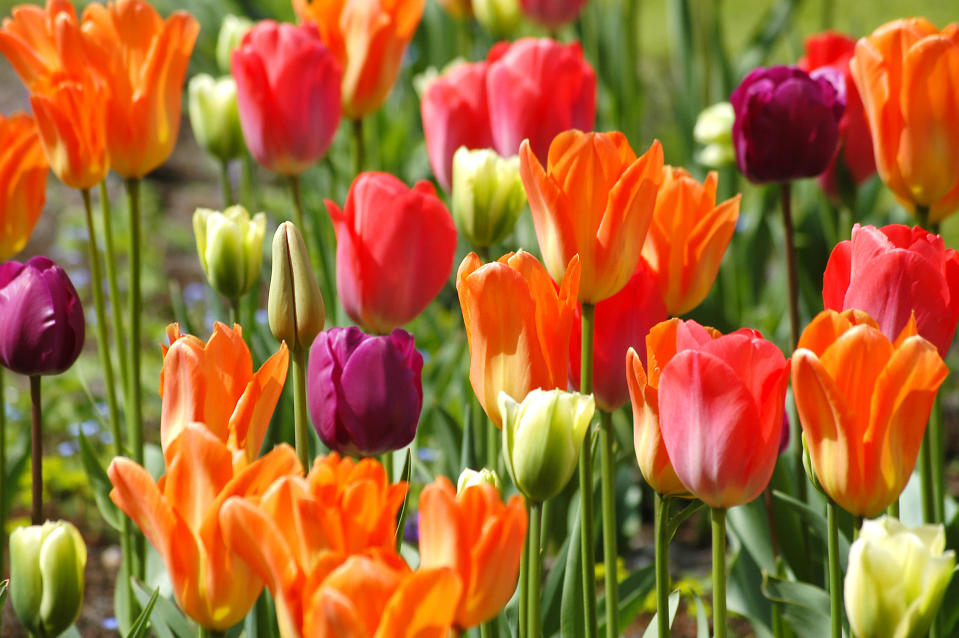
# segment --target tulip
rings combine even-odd
[[[519,160],[517,156],[503,158],[490,149],[471,150],[461,146],[453,158],[452,214],[454,220],[461,233],[475,246],[488,247],[501,242],[512,232],[516,222],[526,205],[526,198],[519,172]]]
[[[342,111],[348,118],[359,119],[375,111],[382,105],[395,83],[406,48],[413,36],[422,16],[425,0],[293,0],[293,8],[302,21],[315,23],[323,41],[343,67],[342,84]]]
[[[469,468],[465,468],[458,478],[456,492],[459,494],[471,487],[484,484],[492,485],[497,490],[501,490],[501,481],[495,470],[486,468],[477,471]]]
[[[65,521],[48,521],[41,526],[20,527],[10,535],[10,557],[11,601],[16,615],[32,635],[54,638],[68,629],[78,618],[83,601],[84,579],[87,551],[82,537],[74,525]]]
[[[411,189],[389,173],[366,172],[357,176],[351,186],[343,210],[328,199],[326,204],[337,237],[336,270],[338,296],[350,318],[368,331],[384,334],[410,321],[420,314],[440,291],[449,278],[457,242],[456,230],[449,212],[429,182],[420,181]]]
[[[478,23],[496,40],[511,40],[523,22],[523,17],[520,5],[520,0],[472,0],[473,12]]]
[[[549,29],[555,30],[576,19],[587,0],[520,0],[521,8],[526,16]]]
[[[49,165],[44,154],[34,119],[24,113],[8,117],[0,116],[0,188],[0,261],[9,259],[25,246],[43,209],[45,198],[45,188]]]
[[[188,109],[192,129],[199,145],[213,156],[222,161],[241,157],[246,149],[239,117],[236,82],[229,76],[216,79],[207,74],[198,74],[191,79],[188,85]]]
[[[0,364],[15,372],[26,375],[60,374],[72,366],[82,350],[85,333],[85,322],[80,299],[66,272],[47,257],[36,256],[24,263],[10,261],[0,265],[0,316],[4,317],[0,325]]]
[[[626,371],[626,353],[631,348],[637,349],[642,360],[646,359],[646,336],[652,327],[668,318],[668,314],[652,271],[641,259],[636,270],[624,288],[611,297],[596,304],[594,312],[593,375],[593,390],[597,406],[600,410],[612,412],[621,407],[628,397]],[[580,389],[581,359],[581,314],[577,307],[576,318],[569,343],[570,379],[574,389]]]
[[[532,150],[541,163],[546,163],[548,150],[554,137],[569,129],[591,130],[594,126],[596,98],[596,79],[594,71],[585,60],[579,43],[562,44],[550,39],[523,38],[511,44],[501,43],[491,50],[488,57],[487,86],[490,120],[495,148],[500,155],[507,157],[517,153],[523,140],[528,140]]]
[[[876,167],[869,127],[861,98],[852,77],[849,64],[856,44],[855,39],[830,31],[809,37],[805,41],[805,56],[798,63],[798,67],[807,72],[823,67],[829,67],[840,71],[843,75],[846,93],[846,108],[839,125],[839,151],[830,161],[828,166],[818,179],[822,188],[833,197],[840,195],[840,187],[847,189],[854,188],[876,173]]]
[[[428,156],[433,173],[444,190],[450,191],[454,152],[461,146],[471,149],[491,148],[494,144],[490,127],[486,85],[487,64],[483,62],[472,63],[462,62],[453,66],[437,77],[429,81],[421,99],[421,115]]]
[[[222,73],[231,73],[231,67],[232,53],[241,43],[246,34],[254,27],[253,21],[246,17],[229,14],[224,16],[218,34],[216,45],[216,54],[217,66]]]
[[[66,70],[77,72],[85,66],[84,45],[76,12],[70,0],[48,0],[44,8],[29,4],[13,6],[10,17],[4,19],[0,31],[0,53],[6,57],[25,86],[30,90],[38,80]]]
[[[298,176],[323,156],[331,144],[340,119],[340,89],[341,65],[320,38],[314,25],[293,26],[265,19],[244,36],[241,44],[232,54],[232,70],[237,86],[239,112],[244,138],[254,158],[269,171],[287,176]]]
[[[735,163],[735,151],[732,140],[732,130],[735,119],[735,113],[730,102],[719,102],[704,109],[697,118],[693,133],[694,140],[705,146],[697,155],[696,161],[703,166],[719,169]]]
[[[388,336],[369,336],[354,326],[347,328],[332,328],[317,335],[310,350],[307,372],[307,400],[310,417],[323,443],[329,448],[344,454],[369,456],[403,448],[414,439],[422,405],[421,373],[423,358],[415,348],[413,335],[397,328]]]
[[[462,20],[471,18],[473,13],[471,0],[437,0],[438,4],[453,18],[458,20]]]
[[[858,42],[849,65],[868,119],[879,175],[904,207],[911,211],[919,207],[928,208],[929,222],[939,222],[959,207],[959,106],[954,97],[959,89],[959,30],[953,23],[941,32],[924,18],[908,18],[887,23]]]
[[[734,233],[739,214],[740,194],[720,204],[716,205],[717,174],[711,171],[702,185],[684,169],[667,166],[656,202],[651,225],[642,248],[642,256],[655,274],[656,281],[669,315],[684,315],[700,304],[708,294],[716,277],[724,254]]]
[[[272,270],[268,301],[268,318],[271,331],[278,340],[285,341],[292,350],[304,350],[323,328],[325,321],[325,309],[321,292],[311,265],[304,241],[296,227],[291,222],[282,222],[275,233],[272,246]]]
[[[193,222],[197,248],[204,271],[211,286],[227,298],[237,300],[256,286],[259,277],[266,222],[266,215],[261,212],[251,217],[242,205],[234,205],[221,212],[203,208],[196,209]]]
[[[177,324],[171,324],[167,329],[171,346],[163,348],[163,364],[160,381],[160,395],[162,399],[160,437],[162,449],[166,452],[184,429],[192,423],[199,422],[232,452],[251,462],[257,458],[272,415],[285,383],[289,359],[287,348],[283,344],[254,374],[251,355],[243,339],[240,326],[229,327],[217,321],[213,334],[205,344],[195,336],[181,334]]]
[[[510,599],[516,587],[528,523],[525,505],[521,496],[515,495],[504,504],[496,487],[487,483],[469,486],[457,492],[446,477],[440,477],[424,488],[419,499],[419,543],[421,568],[449,567],[457,573],[464,588],[456,609],[454,625],[461,630],[481,624],[496,617]]]
[[[558,291],[543,266],[531,254],[522,251],[505,255],[497,261],[484,265],[475,253],[468,254],[458,269],[456,283],[470,350],[470,381],[479,402],[496,427],[502,428],[502,417],[497,404],[500,392],[520,400],[536,388],[550,389],[567,387],[568,345],[573,325],[579,279],[579,259],[575,256],[567,269]]]
[[[262,591],[263,582],[254,570],[247,566],[235,551],[227,548],[219,520],[222,504],[232,496],[258,498],[277,478],[302,472],[292,447],[282,444],[254,462],[238,456],[202,423],[186,425],[165,449],[166,473],[158,482],[141,466],[124,457],[116,457],[106,471],[114,487],[109,495],[114,503],[137,524],[159,554],[166,567],[177,603],[183,612],[204,628],[224,632],[244,618]]]
[[[818,175],[825,170],[835,151],[839,136],[839,123],[844,113],[845,99],[841,73],[830,68],[821,68],[809,74],[796,67],[776,66],[767,68],[760,67],[749,73],[731,95],[729,99],[737,116],[732,130],[738,168],[748,179],[756,183],[781,182]]]
[[[167,160],[175,145],[180,122],[182,89],[188,62],[199,30],[199,23],[186,11],[177,11],[164,20],[146,0],[116,0],[107,5],[91,3],[84,9],[82,21],[88,56],[97,72],[101,73],[109,86],[106,104],[108,126],[107,138],[111,167],[125,178],[141,178]]]
[[[823,298],[825,308],[839,311],[856,308],[870,314],[878,323],[883,334],[890,340],[895,340],[914,314],[919,333],[937,347],[941,356],[945,357],[952,343],[959,315],[959,256],[954,250],[945,248],[942,238],[917,227],[910,228],[903,225],[888,225],[881,228],[856,224],[852,230],[850,240],[842,241],[833,249],[824,273]]]
[[[674,320],[667,326],[654,328],[658,338],[648,340],[649,373],[646,379],[638,378],[638,386],[646,395],[649,385],[656,390],[645,398],[648,422],[633,428],[651,427],[652,416],[656,414],[663,443],[677,477],[690,493],[717,511],[750,502],[764,490],[770,479],[778,456],[786,391],[789,377],[789,363],[775,345],[763,339],[757,331],[746,329],[717,337],[694,322]],[[648,454],[650,449],[641,450],[637,442],[637,456]]]
[[[887,636],[898,638],[918,638],[927,634],[939,608],[952,577],[956,562],[954,550],[945,551],[946,539],[943,525],[924,525],[910,529],[894,518],[884,516],[878,519],[864,521],[858,537],[849,549],[849,561],[844,586],[845,605],[852,631],[861,638],[879,638]]]
[[[857,516],[875,516],[897,499],[911,476],[935,395],[948,371],[934,345],[917,334],[915,321],[910,321],[893,343],[870,316],[858,310],[837,311],[827,310],[817,315],[805,330],[793,359],[793,391],[798,413],[817,479],[826,493],[843,508]]]
[[[662,181],[663,153],[659,142],[655,141],[645,154],[637,158],[622,133],[582,133],[578,131],[566,131],[556,137],[550,147],[548,163],[545,171],[527,140],[520,148],[520,172],[528,197],[538,241],[547,269],[555,281],[560,281],[567,264],[574,254],[579,254],[582,266],[579,301],[594,304],[614,295],[629,281],[637,266],[646,234],[652,219],[657,192]]]

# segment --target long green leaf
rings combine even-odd
[[[680,595],[678,591],[674,591],[669,595],[668,604],[669,626],[671,627],[677,611]],[[658,638],[658,632],[657,615],[655,613],[644,631],[643,638]]]
[[[783,618],[799,638],[821,638],[830,634],[830,607],[829,596],[826,591],[811,584],[782,580],[764,573],[762,588],[763,595],[772,601],[783,603]]]
[[[583,585],[580,565],[581,551],[580,517],[576,516],[570,531],[564,573],[560,619],[560,636],[577,636],[582,635],[584,624],[583,595]]]
[[[824,545],[828,542],[828,526],[825,516],[804,503],[787,494],[773,490],[773,498],[785,504],[796,511],[802,519],[806,521],[816,533]],[[841,569],[845,571],[848,560],[848,555],[850,543],[844,535],[839,533],[839,555]]]
[[[123,515],[119,509],[110,499],[109,494],[113,487],[112,483],[101,465],[94,449],[85,435],[80,433],[79,438],[82,463],[92,490],[97,507],[104,519],[112,528],[119,531],[123,528],[121,523]]]
[[[130,632],[127,634],[127,638],[140,638],[145,635],[149,622],[150,617],[159,596],[159,588],[155,588],[149,600],[136,620],[131,628]]]
[[[165,597],[157,597],[151,620],[154,631],[162,638],[194,638],[196,630],[173,603]],[[134,593],[141,605],[145,605],[151,596],[150,590],[139,580],[132,579]]]
[[[400,510],[395,535],[395,542],[396,550],[399,551],[403,541],[405,523],[407,516],[407,511],[411,487],[412,463],[412,453],[409,446],[406,451],[406,457],[401,476],[407,486],[407,490]]]

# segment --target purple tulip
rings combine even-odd
[[[815,70],[811,75],[793,65],[753,69],[729,97],[736,117],[733,129],[733,139],[738,167],[747,178],[756,183],[789,181],[795,179],[816,176],[824,171],[835,152],[839,136],[839,124],[845,109],[845,83],[839,72],[827,67]]]
[[[47,257],[37,256],[22,264],[16,260],[0,264],[0,364],[15,372],[29,376],[62,373],[72,365],[79,355],[84,343],[85,323],[80,299],[66,272]]]
[[[401,329],[396,329],[388,336],[369,336],[356,327],[330,329],[319,333],[313,342],[309,358],[307,374],[308,413],[323,443],[334,451],[355,456],[370,456],[402,448],[414,439],[422,404],[421,371],[424,359],[415,348],[413,335]]]

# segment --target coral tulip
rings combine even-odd
[[[558,291],[545,269],[531,254],[521,251],[504,255],[498,261],[483,265],[476,253],[470,253],[459,266],[456,283],[470,350],[470,380],[474,391],[485,412],[497,427],[502,427],[502,417],[498,409],[498,395],[502,391],[519,401],[534,389],[567,388],[568,345],[576,311],[580,269],[578,256],[571,259]]]
[[[862,101],[851,74],[849,62],[853,55],[856,41],[844,35],[828,31],[805,39],[805,56],[797,63],[800,69],[809,72],[821,67],[831,67],[843,73],[846,93],[846,108],[839,125],[839,150],[819,178],[819,182],[825,191],[833,196],[840,195],[841,188],[855,187],[876,173],[872,141]]]
[[[213,334],[205,344],[195,336],[181,334],[177,324],[171,324],[167,329],[171,346],[163,348],[164,359],[160,382],[160,393],[162,400],[160,436],[162,449],[166,452],[184,429],[193,422],[201,422],[221,443],[250,462],[257,458],[274,410],[286,380],[289,357],[285,343],[254,374],[251,355],[243,339],[240,326],[229,327],[217,321]]]
[[[723,509],[747,503],[760,494],[769,482],[777,459],[782,433],[785,397],[789,376],[789,363],[775,345],[763,339],[757,331],[746,329],[715,337],[695,322],[674,320],[658,336],[659,342],[651,336],[647,343],[650,371],[657,386],[640,377],[639,390],[648,385],[655,387],[656,404],[649,400],[645,408],[657,413],[662,440],[677,477],[690,493],[712,508]],[[637,441],[637,456],[649,454]]]
[[[463,585],[463,592],[456,609],[455,625],[461,630],[478,625],[494,618],[508,602],[516,588],[528,521],[523,499],[516,494],[504,505],[496,487],[487,483],[476,484],[457,492],[446,477],[438,477],[434,482],[424,488],[419,499],[419,547],[422,568],[450,567],[458,574]]]
[[[777,66],[753,69],[729,97],[737,117],[733,127],[733,138],[739,170],[750,180],[757,183],[782,182],[818,175],[824,171],[834,154],[839,137],[839,123],[843,115],[845,103],[841,73],[828,67],[818,69],[809,74],[796,67]]]
[[[836,311],[826,310],[816,316],[803,333],[793,357],[793,392],[805,439],[817,479],[826,493],[843,508],[857,516],[875,516],[897,499],[911,476],[935,395],[948,371],[934,345],[917,334],[915,321],[910,321],[893,343],[870,316],[858,310]]]
[[[358,120],[378,109],[386,99],[396,80],[405,50],[412,38],[422,16],[425,0],[293,0],[294,9],[301,20],[315,23],[324,42],[340,62],[342,69],[342,104],[344,116]]]
[[[636,348],[642,361],[646,361],[646,336],[652,327],[667,319],[668,315],[653,273],[641,259],[636,271],[624,288],[611,297],[596,304],[594,312],[593,376],[593,391],[598,409],[613,412],[623,405],[628,397],[626,374],[626,352],[631,348]],[[574,389],[579,389],[581,369],[581,314],[578,307],[569,347],[570,361],[570,378]]]
[[[739,214],[740,194],[716,206],[717,173],[711,171],[702,185],[684,169],[667,166],[664,170],[664,178],[657,198],[652,220],[641,254],[654,273],[668,313],[674,316],[686,314],[697,306],[705,299],[716,277],[724,254],[734,233]]]
[[[942,238],[917,227],[910,228],[903,225],[888,225],[880,228],[855,224],[850,240],[842,241],[832,251],[824,273],[823,298],[825,308],[840,311],[850,309],[863,310],[874,318],[888,339],[895,340],[914,314],[920,335],[932,342],[944,358],[951,346],[959,317],[959,256],[954,250],[945,248]]]
[[[411,189],[389,173],[366,172],[357,176],[351,186],[343,210],[330,200],[325,201],[337,236],[337,291],[344,308],[351,319],[369,331],[384,334],[414,319],[436,296],[449,278],[457,242],[457,234],[451,215],[429,182],[420,181]]]
[[[111,165],[116,172],[126,178],[142,177],[166,161],[175,146],[180,122],[182,92],[186,70],[199,29],[199,23],[186,11],[176,11],[165,21],[146,0],[116,0],[107,5],[91,3],[83,11],[82,24],[87,54],[96,70],[102,74],[110,89],[106,105],[108,118],[107,139]]]
[[[0,325],[0,364],[15,372],[25,375],[59,374],[67,370],[77,359],[82,349],[85,335],[85,323],[82,306],[75,288],[64,270],[47,257],[36,256],[24,263],[10,261],[0,265],[0,316],[4,317]]]
[[[222,505],[230,496],[253,497],[260,495],[279,477],[302,472],[293,448],[283,444],[250,464],[245,458],[237,458],[231,449],[204,425],[194,423],[184,427],[166,449],[166,474],[155,482],[146,469],[123,457],[114,458],[107,473],[114,486],[110,497],[140,528],[164,561],[178,606],[201,626],[224,632],[244,618],[262,591],[263,581],[235,552],[226,547],[219,518]]]
[[[24,113],[7,117],[0,115],[0,261],[9,259],[25,246],[43,209],[45,198],[45,189],[49,165],[45,156],[34,119]]]
[[[510,44],[505,42],[493,47],[488,56],[487,89],[492,134],[497,152],[505,157],[517,154],[523,140],[528,139],[533,152],[541,163],[545,163],[553,138],[567,129],[591,130],[594,124],[596,103],[596,79],[594,71],[585,60],[579,43],[562,44],[550,39],[525,38]]]
[[[557,136],[550,145],[548,163],[545,171],[527,139],[520,147],[520,172],[528,197],[537,237],[547,270],[556,282],[561,280],[567,264],[574,255],[579,254],[582,270],[579,294],[580,301],[594,304],[612,296],[623,288],[635,271],[653,214],[656,196],[663,178],[663,150],[656,140],[645,154],[638,159],[622,133],[583,133],[579,131],[566,131]]]
[[[904,206],[911,210],[918,206],[929,208],[929,221],[938,222],[959,208],[959,104],[955,97],[959,89],[959,27],[953,22],[941,32],[923,18],[910,18],[887,23],[857,43],[850,65],[852,75],[861,97],[872,135],[876,165],[881,178]]]
[[[550,29],[557,29],[567,23],[576,19],[587,0],[521,0],[520,4],[524,14],[532,20]]]
[[[5,56],[29,91],[39,79],[67,70],[77,73],[85,64],[85,49],[75,8],[69,0],[48,0],[45,9],[35,5],[20,5],[13,7],[10,18],[5,18],[0,29],[0,53]]]
[[[289,176],[301,174],[324,155],[331,143],[340,119],[340,65],[320,39],[314,25],[297,26],[265,20],[248,32],[232,55],[232,72],[236,81],[240,119],[247,146],[258,162],[272,172]]]

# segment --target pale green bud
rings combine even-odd
[[[477,247],[488,247],[498,243],[509,235],[526,204],[527,199],[520,175],[518,156],[503,158],[491,149],[470,150],[461,146],[453,155],[452,176],[452,212],[455,223],[465,238]]]
[[[486,31],[496,39],[510,39],[517,31],[523,22],[523,17],[519,0],[473,0],[473,10],[476,19]]]
[[[720,102],[704,109],[699,115],[695,125],[693,134],[696,141],[705,146],[697,155],[697,162],[705,167],[720,168],[730,165],[735,162],[735,152],[732,140],[732,130],[735,119],[735,115],[732,105],[728,102]]]
[[[908,529],[897,519],[883,515],[879,519],[865,521],[858,538],[851,546],[844,586],[845,606],[852,630],[858,638],[917,638],[926,634],[939,608],[955,567],[955,552],[945,550],[945,533],[942,525],[925,525]]]
[[[278,340],[285,341],[291,350],[307,349],[325,325],[325,308],[321,292],[315,275],[312,269],[306,246],[300,233],[292,223],[287,221],[280,224],[273,239],[272,250],[272,272],[268,300],[268,318],[271,331]]]
[[[467,468],[460,474],[457,483],[457,492],[458,494],[470,487],[486,483],[492,485],[498,490],[501,488],[501,482],[495,470],[484,468],[478,471]]]
[[[10,535],[10,597],[16,615],[31,633],[51,638],[61,634],[75,622],[83,602],[84,582],[83,574],[86,562],[86,547],[80,533],[71,523],[63,521],[48,521],[41,526],[37,525],[19,528]]]
[[[239,45],[247,32],[252,28],[254,23],[249,18],[226,14],[221,25],[216,45],[216,59],[221,72],[228,74],[231,72],[231,58],[233,50]]]
[[[262,261],[263,242],[266,225],[266,216],[261,211],[251,218],[244,206],[234,205],[221,212],[201,207],[194,212],[193,222],[198,253],[209,283],[216,291],[230,299],[237,299],[251,290],[257,282]]]
[[[239,117],[236,84],[232,76],[226,76],[216,79],[207,74],[198,74],[191,79],[188,86],[188,109],[190,121],[197,142],[205,150],[218,159],[224,161],[242,156],[246,148]]]
[[[508,470],[517,488],[530,500],[542,502],[559,493],[570,480],[577,466],[580,451],[595,408],[593,396],[556,390],[546,391],[537,389],[530,392],[520,404],[504,392],[499,393],[498,405],[503,421],[504,453]]]

